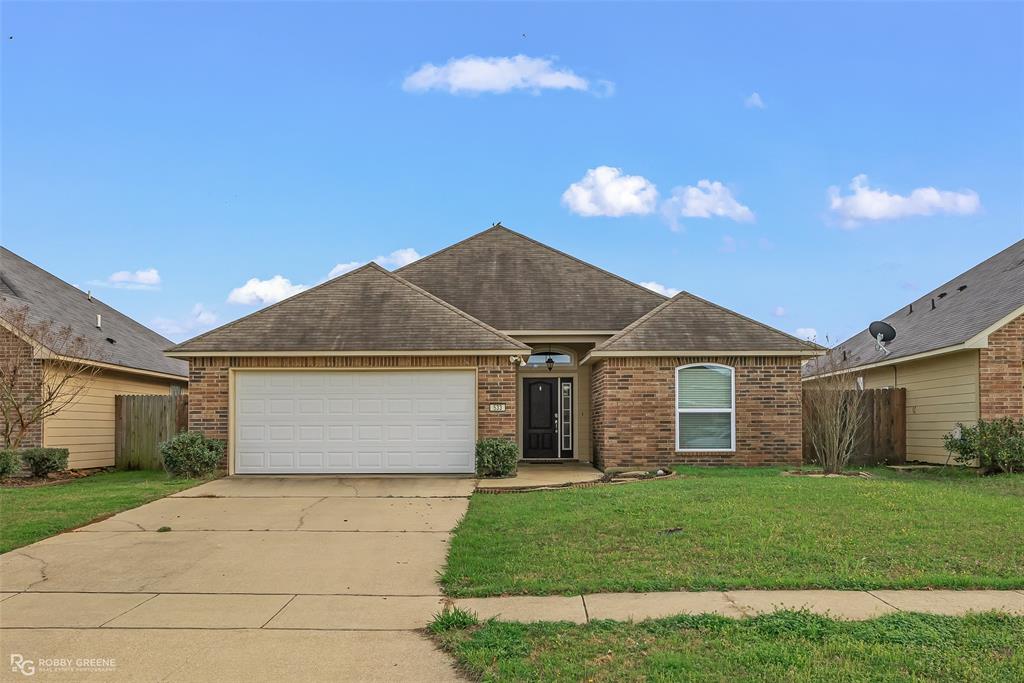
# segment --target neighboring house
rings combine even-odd
[[[188,364],[165,356],[163,352],[172,342],[96,299],[4,248],[0,248],[0,304],[13,309],[26,308],[30,322],[52,321],[56,326],[69,326],[74,335],[86,338],[94,357],[75,359],[98,369],[87,388],[73,403],[57,414],[44,420],[22,443],[23,447],[43,446],[69,448],[69,468],[88,468],[114,465],[115,394],[164,394],[187,390]],[[23,354],[31,356],[37,385],[52,364],[52,352],[20,334],[0,317],[0,355]]]
[[[1005,416],[1024,418],[1024,239],[884,318],[896,330],[897,336],[888,346],[889,355],[882,354],[866,329],[833,349],[834,364],[825,359],[805,365],[806,382],[826,366],[848,368],[857,375],[857,383],[865,388],[906,388],[907,460],[942,463],[949,459],[941,438],[955,428],[956,423],[973,424],[980,418],[988,420]]]
[[[489,436],[516,440],[526,461],[590,460],[602,468],[646,468],[678,462],[729,464],[799,463],[801,458],[801,360],[824,352],[819,348],[686,293],[670,299],[498,225],[391,273],[372,263],[176,346],[167,355],[190,361],[190,426],[228,443],[229,467],[235,473],[364,472],[368,473],[473,472],[475,440]]]

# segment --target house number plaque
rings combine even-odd
[[[489,412],[496,413],[506,412],[507,407],[505,403],[490,403],[489,406]]]

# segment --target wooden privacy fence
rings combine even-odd
[[[156,470],[163,469],[162,457],[159,451],[159,443],[180,432],[187,430],[188,414],[188,398],[185,393],[177,396],[159,395],[115,395],[115,466],[120,469],[145,469]]]
[[[854,453],[850,460],[850,465],[865,466],[888,464],[904,464],[906,460],[906,388],[888,388],[862,390],[861,410],[865,415]],[[807,432],[806,426],[808,419],[808,400],[812,400],[805,392],[803,410],[804,427],[803,448],[803,459],[805,463],[816,462],[815,452]]]

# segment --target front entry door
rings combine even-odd
[[[545,378],[541,379],[525,378],[524,383],[525,408],[524,441],[524,458],[559,458],[557,403],[558,378]]]

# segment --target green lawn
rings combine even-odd
[[[971,615],[961,618],[902,613],[863,622],[836,621],[804,612],[782,612],[741,621],[711,615],[685,616],[637,623],[595,622],[585,625],[562,623],[513,624],[493,621],[465,629],[451,629],[436,636],[443,647],[455,656],[461,668],[475,678],[490,681],[806,681],[829,683],[836,681],[1021,681],[1024,670],[1024,618],[993,614]]]
[[[0,554],[126,509],[132,508],[201,483],[208,480],[173,479],[163,472],[143,471],[120,471],[101,473],[67,483],[21,488],[0,488]]]
[[[983,476],[951,470],[910,475],[876,469],[874,479],[785,477],[771,469],[679,468],[682,478],[622,485],[517,494],[476,494],[453,538],[448,563],[441,580],[446,592],[456,596],[762,588],[1024,588],[1024,475]]]

